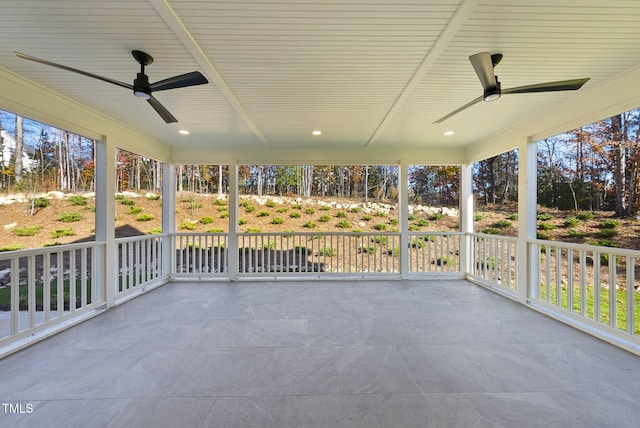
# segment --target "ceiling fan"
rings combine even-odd
[[[177,120],[152,94],[153,92],[199,85],[208,83],[208,81],[201,73],[196,71],[172,77],[150,84],[148,77],[145,73],[145,67],[153,62],[153,58],[149,54],[134,49],[131,54],[140,65],[141,69],[134,81],[133,85],[108,78],[42,59],[17,52],[14,52],[18,57],[83,75],[110,83],[132,90],[136,97],[146,100],[162,118],[167,123],[177,122]]]
[[[440,123],[471,106],[481,101],[489,102],[498,99],[502,95],[513,94],[576,90],[581,88],[590,78],[587,78],[559,81],[528,85],[502,90],[500,82],[495,74],[494,69],[499,63],[504,55],[500,54],[491,54],[487,52],[482,52],[470,56],[469,59],[484,89],[483,95],[473,100],[459,108],[435,121],[434,123]]]

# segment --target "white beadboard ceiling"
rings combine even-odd
[[[174,147],[254,149],[282,149],[312,147],[316,149],[401,148],[433,148],[471,145],[510,129],[575,96],[577,92],[510,95],[491,103],[480,103],[438,125],[432,122],[483,93],[467,56],[481,51],[505,55],[496,72],[504,89],[533,83],[587,77],[592,78],[579,92],[593,89],[640,65],[640,0],[415,0],[360,0],[321,2],[314,0],[2,0],[0,7],[0,66],[105,114],[153,138]],[[131,84],[140,68],[129,52],[134,49],[146,51],[156,59],[146,70],[151,82],[198,69],[211,81],[208,85],[162,92],[155,95],[179,120],[178,124],[165,124],[148,104],[117,86],[17,58],[14,50]],[[178,128],[192,131],[188,138],[177,135]],[[315,128],[324,132],[319,138],[310,134]],[[442,134],[448,129],[456,132],[449,138]]]

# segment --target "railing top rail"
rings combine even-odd
[[[617,255],[622,255],[636,257],[640,257],[640,250],[624,249],[620,248],[600,246],[585,244],[579,244],[556,241],[551,241],[535,239],[531,239],[526,242],[531,245],[531,244],[554,247],[557,247],[589,252],[606,253]]]
[[[408,234],[410,236],[422,236],[426,235],[439,236],[449,236],[464,235],[464,233],[459,231],[409,231]]]
[[[469,232],[471,233],[467,233],[467,235],[476,237],[487,238],[499,239],[501,240],[513,242],[517,242],[518,238],[513,236],[509,236],[490,234],[474,232]]]
[[[375,232],[255,232],[240,232],[236,234],[239,236],[285,236],[306,236],[310,237],[327,236],[382,236],[380,235],[389,236],[400,236],[400,232],[380,231]]]
[[[34,255],[53,254],[63,251],[67,251],[88,248],[106,246],[105,242],[101,241],[91,241],[89,242],[74,243],[68,244],[64,244],[46,247],[42,247],[27,249],[5,252],[0,252],[0,260],[8,260],[17,257],[26,257]]]
[[[116,243],[130,242],[135,241],[149,240],[153,239],[164,236],[160,234],[145,234],[143,235],[139,235],[127,237],[117,238],[115,240]]]

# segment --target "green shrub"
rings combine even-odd
[[[570,217],[566,219],[565,219],[563,223],[564,226],[569,227],[573,227],[577,226],[580,222],[580,220],[576,217]]]
[[[347,216],[347,214],[343,211],[339,211],[336,213],[336,217],[339,218],[346,218]]]
[[[429,225],[429,221],[423,218],[419,218],[415,223],[415,225],[421,227],[425,227]]]
[[[71,206],[86,206],[87,204],[87,198],[84,197],[80,195],[71,195],[66,198],[68,202],[69,202]]]
[[[214,201],[214,205],[219,206],[226,206],[227,204],[227,202],[223,199],[217,199]]]
[[[214,222],[214,218],[211,216],[204,216],[200,218],[199,221],[202,224],[210,224]]]
[[[297,203],[297,204],[292,205],[293,210],[294,209],[299,210],[302,208],[302,205]]]
[[[548,231],[556,228],[555,227],[555,226],[549,223],[545,222],[540,222],[537,227],[539,230]]]
[[[429,219],[433,221],[437,221],[443,218],[444,218],[444,214],[440,213],[434,213],[430,215]]]
[[[299,218],[301,217],[301,213],[296,211],[289,213],[290,218]]]
[[[155,217],[151,214],[145,213],[141,213],[136,217],[136,221],[140,222],[144,222],[153,220],[154,218]]]
[[[282,207],[277,210],[277,213],[284,213],[288,211],[288,208],[284,207]]]
[[[245,218],[243,217],[239,217],[241,218],[238,218],[238,225],[243,225],[247,223],[249,221]]]
[[[267,211],[263,211],[265,210],[261,211],[257,213],[257,217],[265,217],[270,216],[270,213]]]
[[[15,245],[2,245],[4,246],[0,246],[0,252],[17,251],[25,248],[23,247],[25,246]]]
[[[608,240],[597,240],[599,241],[591,242],[590,243],[591,245],[598,246],[607,247],[618,248],[619,246],[618,244],[612,241]]]
[[[408,230],[411,231],[418,231],[422,228],[421,227],[415,224],[411,224],[408,226]]]
[[[129,206],[128,214],[138,214],[142,212],[143,210],[143,208],[142,207],[134,206]]]
[[[383,231],[387,229],[387,225],[385,224],[379,223],[374,226],[374,229],[381,231]]]
[[[38,197],[36,198],[32,198],[30,202],[33,207],[38,208],[43,208],[47,207],[51,205],[51,201],[48,198],[44,197]]]
[[[244,207],[245,211],[245,212],[250,213],[254,211],[255,211],[255,206],[251,205],[247,205]]]
[[[277,216],[272,219],[271,224],[275,224],[274,225],[278,224],[282,224],[284,221],[285,220],[281,217],[280,217]]]
[[[537,215],[537,220],[542,221],[547,221],[553,219],[553,216],[549,214],[543,213]]]
[[[454,260],[452,257],[446,256],[440,256],[433,261],[434,264],[439,265],[449,265],[454,264]]]
[[[155,227],[157,228],[153,228],[149,229],[148,234],[155,235],[160,234],[162,233],[162,229],[159,227]]]
[[[248,227],[247,230],[248,233],[260,233],[261,231],[261,229],[253,227]]]
[[[89,212],[95,213],[96,211],[96,207],[94,206],[87,206],[86,205],[85,210],[91,211]]]
[[[372,218],[372,216],[367,214],[365,214],[360,218],[364,221],[370,221]]]
[[[202,208],[203,205],[200,203],[194,202],[190,202],[187,206],[188,209],[193,211],[194,210]]]
[[[332,207],[329,205],[321,205],[320,208],[320,210],[327,211],[331,210]]]
[[[315,213],[315,209],[311,208],[306,208],[304,211],[305,213],[310,215]]]
[[[375,247],[374,245],[370,245],[368,246],[362,246],[360,249],[362,253],[366,253],[370,254],[375,253]]]
[[[588,235],[587,234],[576,229],[572,229],[574,228],[568,230],[568,236],[574,238],[583,238]]]
[[[548,233],[540,231],[539,230],[536,234],[536,238],[542,240],[549,240],[550,236]]]
[[[580,213],[579,213],[575,216],[580,220],[590,220],[594,218],[594,214],[590,212],[582,212]]]
[[[82,215],[80,213],[74,212],[64,212],[60,214],[59,221],[67,223],[80,221],[82,219]]]
[[[128,206],[132,206],[135,205],[135,201],[134,200],[122,197],[123,198],[117,199],[122,205]]]
[[[241,207],[245,208],[250,205],[249,201],[245,200],[238,202],[238,206]]]
[[[383,211],[379,211],[375,213],[375,216],[380,217],[386,217],[387,214]]]
[[[25,237],[35,236],[42,228],[42,226],[24,226],[20,227],[16,227],[11,230],[16,236]]]
[[[389,223],[393,225],[397,225],[399,222],[400,221],[396,218],[391,218],[389,221]]]
[[[312,221],[307,221],[303,226],[303,227],[312,229],[317,227],[317,225],[316,223]]]
[[[262,248],[265,250],[274,250],[275,248],[275,242],[270,240],[267,242],[263,243]]]
[[[424,240],[417,238],[413,238],[411,242],[410,246],[414,248],[422,248],[424,244]]]
[[[190,220],[185,220],[178,224],[179,229],[186,230],[195,230],[197,223],[197,222]]]
[[[351,225],[349,221],[345,220],[342,220],[337,223],[336,223],[335,227],[342,228],[347,228],[351,227]]]
[[[416,220],[418,218],[417,215],[418,214],[412,213],[408,215],[408,220],[411,221]]]
[[[596,236],[603,238],[607,238],[615,236],[616,236],[620,233],[615,229],[607,228],[605,228],[596,233]]]
[[[155,201],[155,200],[159,200],[161,196],[159,194],[149,193],[146,196],[147,199]]]
[[[225,231],[223,230],[225,229],[216,227],[217,228],[212,228],[207,230],[206,233],[221,233]]]
[[[480,231],[480,233],[492,235],[499,235],[500,233],[500,231],[499,230],[495,228],[490,227]]]
[[[123,194],[115,194],[114,198],[115,198],[116,201],[120,201],[126,198],[125,197]]]
[[[607,220],[600,223],[599,223],[598,227],[602,229],[614,229],[620,226],[621,222],[617,220]]]
[[[271,200],[269,200],[266,202],[266,206],[270,208],[272,208],[276,206],[276,202]]]
[[[399,248],[397,247],[393,247],[395,248],[388,248],[386,251],[388,255],[393,255],[391,256],[397,257],[399,254]]]
[[[324,256],[333,257],[337,256],[337,250],[334,249],[330,247],[326,247],[319,249],[318,254],[320,256]]]
[[[227,206],[222,205],[224,206],[217,206],[217,211],[222,212],[227,211]]]
[[[229,217],[229,213],[228,211],[224,211],[223,213],[222,211],[219,217],[220,218],[222,219],[227,218]]]
[[[327,215],[323,215],[318,218],[318,221],[323,222],[327,222],[331,220],[331,217]]]
[[[73,229],[69,228],[62,228],[58,229],[53,230],[55,231],[50,232],[52,238],[59,238],[67,236],[71,236],[75,235],[75,233]]]
[[[512,226],[512,224],[510,221],[506,220],[500,220],[492,224],[492,227],[495,228],[506,228]]]
[[[359,234],[363,233],[363,230],[358,228],[355,228],[350,231],[355,234]]]
[[[510,215],[507,218],[508,220],[517,221],[519,217],[517,213],[514,213]]]
[[[195,198],[193,197],[185,197],[181,199],[181,202],[187,203],[191,203],[195,202]]]
[[[56,241],[57,242],[47,243],[43,244],[42,248],[58,246],[63,245],[63,243]]]
[[[388,243],[388,239],[386,236],[376,235],[373,239],[375,243],[386,245],[387,241]]]

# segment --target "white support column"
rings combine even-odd
[[[232,281],[236,280],[238,271],[238,240],[237,236],[238,226],[238,205],[239,201],[238,192],[238,164],[235,160],[229,162],[229,227],[227,255],[227,260],[228,278]]]
[[[522,303],[526,303],[530,291],[536,291],[531,288],[539,273],[539,261],[529,254],[527,239],[536,239],[537,191],[537,144],[524,140],[519,145],[518,202],[518,238],[517,249],[518,253],[517,268],[517,286],[518,300]]]
[[[105,242],[105,249],[97,254],[98,259],[96,265],[102,265],[101,279],[103,293],[108,307],[113,306],[119,278],[117,270],[117,248],[115,242],[115,206],[114,189],[116,165],[116,147],[104,136],[101,141],[96,141],[96,161],[95,176],[96,204],[95,221],[96,241]],[[100,283],[93,277],[94,283]]]
[[[399,192],[398,196],[399,218],[400,242],[400,272],[402,278],[406,278],[409,274],[408,263],[409,246],[408,227],[408,166],[406,160],[401,160],[399,167]]]
[[[172,275],[175,265],[175,254],[176,250],[174,244],[175,240],[169,235],[175,233],[176,227],[176,179],[175,164],[166,162],[162,164],[162,232],[164,236],[163,240],[162,265],[162,275]]]
[[[472,238],[466,234],[473,233],[474,202],[473,197],[473,188],[472,184],[473,176],[473,168],[472,164],[461,164],[459,212],[460,231],[464,234],[461,239],[460,258],[460,265],[461,273],[466,276],[471,273],[473,260],[471,241]]]

